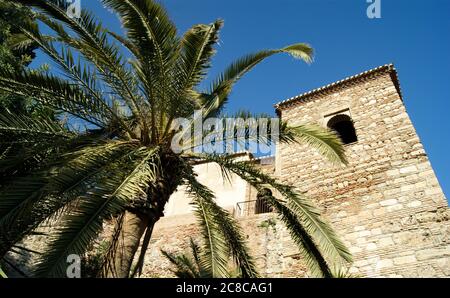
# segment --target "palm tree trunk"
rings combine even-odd
[[[147,227],[143,241],[139,257],[135,267],[131,275],[132,279],[133,278],[137,275],[135,274],[141,275],[145,260],[145,255],[149,245],[153,231],[154,226],[156,222],[156,220],[150,220],[149,226]]]
[[[180,183],[180,169],[177,158],[171,155],[161,156],[161,163],[163,168],[168,169],[172,169],[158,179],[148,190],[146,204],[142,205],[142,201],[138,201],[136,205],[126,211],[118,228],[113,238],[119,240],[110,250],[111,255],[107,256],[109,262],[104,264],[100,275],[110,278],[124,278],[133,277],[137,273],[141,274],[142,268],[145,258],[145,253],[150,242],[155,223],[163,216],[164,208],[170,197],[175,191]],[[136,270],[131,273],[131,267],[143,236],[146,231]],[[133,209],[135,212],[128,211]]]
[[[141,239],[148,225],[149,221],[148,216],[140,215],[127,211],[126,211],[122,222],[122,226],[118,235],[118,242],[113,249],[111,264],[108,265],[106,269],[106,277],[111,278],[128,278],[135,254],[138,249]]]

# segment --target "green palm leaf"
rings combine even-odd
[[[76,199],[97,176],[110,168],[110,158],[122,159],[124,155],[130,155],[129,150],[132,144],[118,142],[105,144],[90,148],[85,148],[58,161],[63,165],[58,173],[52,173],[56,164],[52,164],[47,168],[35,174],[16,179],[10,184],[5,186],[0,193],[0,229],[1,233],[0,242],[0,251],[4,253],[15,243],[45,220],[57,212],[62,213],[66,210],[63,208]]]
[[[204,257],[202,261],[202,267],[209,272],[211,272],[211,276],[215,278],[220,277],[228,277],[227,262],[228,258],[226,242],[220,229],[215,221],[214,215],[211,209],[211,205],[201,199],[194,199],[193,203],[195,207],[195,213],[197,217],[201,219],[199,223],[200,227],[202,228],[203,236],[207,241],[206,248],[204,252]]]
[[[193,201],[200,224],[203,228],[203,236],[210,244],[204,252],[207,256],[211,257],[209,263],[203,266],[206,269],[211,272],[214,277],[218,277],[217,274],[228,274],[227,266],[226,262],[228,254],[230,254],[243,277],[257,277],[258,275],[253,258],[249,255],[247,247],[241,230],[236,222],[229,213],[215,203],[213,193],[206,187],[197,181],[194,174],[190,173],[186,178],[188,185],[187,191],[194,196]],[[216,274],[216,266],[218,269]]]
[[[299,221],[297,214],[291,210],[283,203],[272,196],[267,196],[263,199],[278,212],[282,220],[287,227],[293,239],[298,246],[308,268],[311,272],[313,276],[331,278],[332,274],[325,258],[320,251],[310,235]],[[261,185],[249,179],[246,180],[258,190],[262,190]]]
[[[252,185],[258,187],[270,186],[279,192],[283,196],[286,201],[285,206],[294,214],[296,219],[306,232],[312,237],[322,253],[327,256],[331,266],[339,266],[343,261],[352,262],[352,257],[346,247],[332,229],[321,217],[317,209],[313,206],[309,200],[300,196],[292,187],[278,183],[275,179],[265,174],[253,167],[250,163],[242,162],[237,162],[229,158],[225,157],[209,155],[202,155],[201,159],[205,161],[217,163],[226,170],[233,172]],[[323,272],[324,276],[327,273]]]
[[[317,150],[321,155],[327,158],[331,162],[339,164],[348,164],[345,155],[345,150],[339,137],[333,132],[316,125],[303,125],[292,127],[282,123],[280,138],[281,141],[286,142],[293,142],[306,145]]]
[[[177,277],[182,278],[199,278],[204,277],[200,274],[199,270],[194,264],[190,257],[186,255],[177,255],[164,250],[160,251],[172,264],[176,266],[176,270],[173,270],[173,272]]]
[[[132,167],[127,175],[106,175],[101,179],[96,187],[89,190],[85,195],[78,198],[76,207],[69,211],[68,214],[61,219],[61,226],[58,230],[53,241],[51,242],[47,253],[43,255],[39,264],[36,270],[36,274],[40,276],[65,276],[66,260],[67,256],[72,254],[83,255],[89,245],[98,235],[102,228],[103,221],[124,211],[127,203],[141,196],[146,193],[146,189],[155,175],[157,164],[155,160],[157,149],[141,151],[143,158],[133,163]],[[122,171],[127,168],[123,163],[115,168],[109,169],[116,171],[120,169]]]
[[[57,231],[50,243],[49,247],[45,254],[42,256],[35,272],[36,276],[49,277],[60,277],[65,276],[67,265],[67,257],[72,254],[80,256],[84,254],[89,245],[98,235],[102,229],[102,223],[112,215],[117,214],[125,209],[125,204],[115,197],[110,195],[112,191],[111,178],[107,185],[93,189],[87,193],[88,196],[80,198],[77,203],[77,208],[62,218],[61,222]]]
[[[29,96],[39,101],[43,104],[68,113],[84,120],[98,127],[105,127],[107,122],[105,120],[106,116],[98,101],[93,101],[92,98],[81,89],[56,76],[41,73],[29,72],[16,73],[5,70],[0,70],[0,89],[9,93],[21,96]]]
[[[26,143],[42,141],[42,138],[46,138],[67,139],[73,137],[74,135],[66,130],[61,124],[49,119],[25,116],[27,115],[14,114],[9,111],[5,111],[0,114],[0,136],[5,137],[3,138],[14,136],[14,140],[18,137],[26,137]],[[0,144],[5,144],[3,139]]]
[[[232,90],[232,86],[243,76],[264,60],[276,54],[282,53],[286,53],[298,59],[302,59],[309,64],[312,60],[313,54],[313,49],[308,44],[298,43],[281,49],[271,50],[266,50],[245,56],[233,63],[213,82],[208,93],[204,95],[204,105],[207,110],[206,116],[213,117],[218,115],[222,110],[228,99],[228,97]]]
[[[69,27],[76,34],[78,38],[71,37],[62,27],[45,17],[38,15],[39,19],[48,25],[53,29],[58,36],[58,39],[76,50],[85,57],[86,61],[93,64],[102,76],[103,80],[108,84],[110,88],[120,95],[122,99],[126,101],[135,116],[141,116],[138,106],[141,97],[137,95],[137,87],[133,76],[125,66],[124,59],[116,45],[109,43],[107,37],[108,33],[89,11],[82,9],[80,19],[74,18],[67,14],[68,3],[56,0],[48,0],[44,1],[34,0],[19,0],[16,2],[35,7],[41,11],[43,15],[52,18]]]

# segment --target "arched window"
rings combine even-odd
[[[331,118],[328,122],[327,126],[331,129],[337,132],[337,133],[341,139],[344,144],[350,144],[356,142],[357,142],[357,137],[355,128],[352,120],[348,115],[340,114]]]
[[[272,196],[272,192],[269,188],[265,188],[257,192],[257,199],[255,205],[255,214],[258,214],[269,213],[273,212],[272,208],[269,205],[266,200],[266,197],[268,197]]]

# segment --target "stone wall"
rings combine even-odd
[[[260,273],[265,277],[292,277],[307,276],[307,270],[299,259],[298,252],[287,231],[275,214],[261,214],[239,219],[239,222],[247,238],[248,244],[254,257]],[[173,277],[171,270],[173,268],[170,263],[161,253],[161,249],[174,253],[183,253],[190,252],[189,245],[189,238],[192,237],[198,241],[200,237],[198,227],[195,223],[175,226],[168,222],[159,222],[154,234],[149,249],[146,254],[146,262],[143,271],[143,277]]]
[[[397,83],[395,70],[389,68],[348,82],[280,107],[281,117],[292,125],[311,123],[323,125],[326,115],[349,109],[359,141],[345,146],[349,163],[346,167],[331,165],[311,149],[296,145],[283,145],[279,147],[278,173],[283,182],[294,185],[316,200],[323,212],[350,248],[355,260],[350,272],[364,276],[375,277],[381,276],[408,277],[450,276],[450,226],[448,205],[424,150],[402,102]]]

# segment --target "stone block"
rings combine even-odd
[[[393,261],[395,265],[403,265],[407,264],[416,263],[417,261],[416,257],[413,255],[408,255],[410,256],[405,256],[394,258]]]

